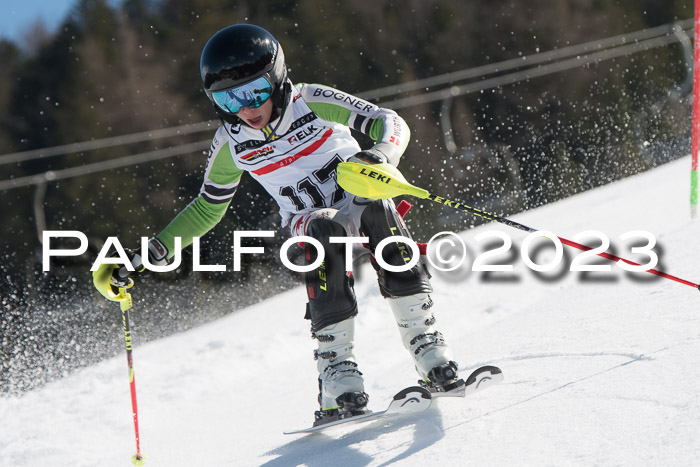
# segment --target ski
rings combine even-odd
[[[464,397],[504,381],[501,369],[494,366],[483,366],[473,371],[466,380],[458,380],[463,382],[456,388],[447,392],[430,391],[429,388],[416,386],[406,388],[396,394],[393,398],[386,410],[353,416],[302,429],[284,432],[284,434],[296,434],[317,432],[335,426],[352,423],[373,421],[396,415],[423,412],[429,408],[433,398],[450,397]]]
[[[483,366],[473,371],[466,380],[459,380],[465,383],[448,392],[441,392],[431,391],[432,398],[449,397],[464,397],[491,386],[499,383],[503,381],[503,375],[500,368],[493,366]]]
[[[428,409],[431,403],[431,393],[427,389],[416,386],[404,388],[393,397],[386,410],[381,411],[352,416],[322,424],[302,429],[284,432],[284,434],[293,434],[317,432],[331,427],[350,423],[374,421],[388,417],[404,414],[422,412]]]

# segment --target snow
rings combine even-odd
[[[584,280],[579,273],[567,273],[547,282],[536,278],[517,256],[499,258],[516,264],[508,280],[488,280],[474,272],[459,281],[434,278],[437,320],[465,374],[483,363],[502,367],[504,383],[463,400],[437,399],[427,414],[343,427],[319,434],[286,436],[281,432],[310,425],[316,405],[317,385],[308,322],[303,321],[305,294],[302,286],[182,334],[141,345],[138,339],[140,310],[133,309],[134,358],[142,445],[149,466],[502,465],[685,465],[694,463],[700,453],[697,435],[700,431],[700,327],[698,290],[665,279],[635,280],[615,266],[601,281]],[[135,452],[126,357],[109,359],[20,397],[0,399],[0,466],[126,466]],[[700,225],[689,218],[688,157],[650,171],[511,218],[518,222],[569,238],[592,228],[608,235],[620,256],[630,257],[619,235],[630,230],[648,230],[656,236],[662,262],[659,268],[696,283],[700,276],[695,255],[700,248]],[[371,270],[364,266],[356,287],[360,306],[356,351],[373,409],[382,410],[392,394],[417,380],[408,356],[401,344],[387,304],[379,295]],[[491,223],[461,234],[474,247],[476,234],[495,228],[511,236],[516,251],[526,233]],[[423,209],[442,209],[434,204]]]

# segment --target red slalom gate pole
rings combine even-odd
[[[691,189],[690,197],[691,217],[695,218],[697,214],[698,186],[698,153],[700,149],[700,0],[695,0],[694,7],[694,16],[695,20],[694,35],[694,55],[693,88],[692,124],[691,163]]]

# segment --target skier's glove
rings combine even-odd
[[[348,159],[349,162],[353,162],[360,163],[368,165],[380,164],[381,163],[386,163],[388,160],[387,156],[382,153],[382,152],[375,148],[370,149],[361,151],[355,154]]]
[[[130,276],[134,275],[141,276],[148,272],[143,262],[141,248],[133,250],[131,249],[124,249],[125,252],[135,271],[129,271],[126,266],[115,268],[110,278],[110,285],[114,288],[126,288],[130,282]],[[168,250],[157,238],[151,238],[148,243],[148,260],[151,265],[160,266],[167,265],[167,256]]]

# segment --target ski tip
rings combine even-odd
[[[479,368],[478,371],[488,371],[492,374],[501,374],[502,370],[499,368],[495,366],[488,365]]]
[[[397,393],[393,398],[394,401],[402,400],[408,397],[420,397],[424,399],[431,399],[432,397],[430,391],[422,387],[418,386],[412,386],[404,389]]]
[[[489,380],[498,381],[503,381],[503,376],[502,371],[500,368],[493,366],[483,366],[473,371],[466,381],[466,385],[470,386],[479,381],[479,385],[483,381],[491,381]]]

